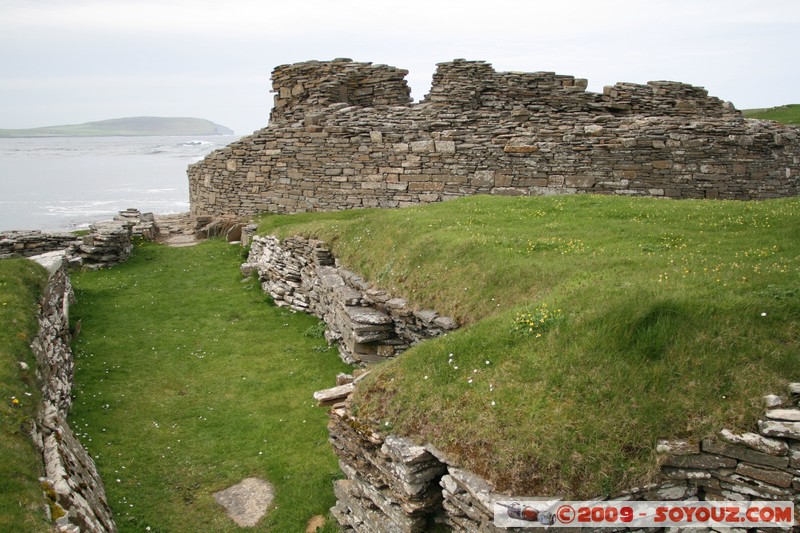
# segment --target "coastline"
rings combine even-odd
[[[170,215],[189,211],[187,167],[214,150],[225,146],[238,137],[232,136],[159,136],[155,137],[127,137],[0,139],[0,183],[3,193],[0,203],[0,232],[16,230],[71,231],[86,229],[89,224],[111,219],[119,212],[131,207],[161,215]]]

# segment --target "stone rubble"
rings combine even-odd
[[[339,59],[277,66],[272,75],[275,102],[268,127],[212,153],[189,168],[191,214],[197,217],[226,217],[242,219],[261,212],[288,213],[370,207],[402,207],[475,194],[526,195],[592,193],[683,198],[758,199],[797,195],[800,190],[800,128],[745,118],[733,106],[708,95],[705,89],[678,82],[654,81],[645,85],[621,83],[605,88],[602,94],[586,92],[587,80],[547,72],[497,72],[486,62],[459,60],[438,64],[430,92],[420,103],[411,103],[404,69]]]
[[[44,232],[37,230],[0,232],[0,259],[12,257],[29,257],[57,250],[65,250],[71,268],[97,269],[106,268],[127,261],[133,248],[132,240],[138,239],[163,242],[173,246],[183,246],[196,244],[202,238],[225,235],[229,241],[239,241],[244,224],[233,221],[207,220],[202,228],[196,227],[197,221],[192,220],[187,213],[157,216],[152,213],[142,213],[136,209],[130,208],[118,213],[113,220],[91,224],[87,234],[82,236],[67,232]]]
[[[265,291],[271,295],[276,305],[314,314],[322,319],[327,325],[326,337],[329,342],[337,342],[342,360],[352,364],[366,364],[394,357],[415,343],[442,335],[457,328],[455,321],[430,310],[416,310],[403,299],[393,298],[385,291],[372,288],[361,278],[352,272],[337,266],[332,254],[324,242],[297,237],[289,237],[281,241],[274,236],[250,237],[251,246],[247,262],[241,266],[243,275],[257,273]]]

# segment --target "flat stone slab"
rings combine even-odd
[[[225,508],[231,519],[240,527],[253,527],[263,518],[274,498],[275,492],[274,488],[269,482],[256,478],[246,478],[241,482],[226,489],[213,494],[216,501]]]
[[[186,235],[180,234],[178,235],[172,235],[168,237],[164,240],[165,244],[170,247],[186,247],[198,245],[200,241],[193,235]]]

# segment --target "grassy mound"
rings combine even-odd
[[[537,198],[472,197],[416,208],[265,217],[259,233],[303,234],[327,240],[343,264],[398,295],[457,318],[467,328],[419,346],[379,368],[362,385],[353,401],[358,414],[381,428],[431,442],[452,454],[461,464],[493,480],[498,489],[524,494],[555,494],[578,498],[608,494],[648,480],[658,468],[654,451],[657,438],[703,438],[725,427],[749,429],[760,411],[762,394],[782,391],[786,381],[800,379],[800,198],[758,202],[680,201],[584,196]]]
[[[28,434],[40,400],[39,389],[35,379],[36,362],[29,346],[38,328],[36,316],[39,295],[47,278],[46,271],[38,265],[26,259],[0,259],[0,368],[0,389],[2,393],[0,400],[0,495],[0,531],[51,531],[44,510],[45,501],[38,479],[42,472],[42,461]],[[28,371],[20,368],[19,361],[28,364]]]
[[[238,531],[211,495],[248,477],[266,478],[277,487],[273,508],[254,531],[303,531],[309,517],[325,513],[333,504],[332,479],[340,474],[327,438],[325,412],[312,400],[313,391],[331,386],[336,373],[348,369],[317,332],[316,318],[271,307],[256,281],[242,282],[238,271],[242,250],[221,241],[209,241],[193,248],[173,248],[152,244],[138,245],[131,260],[110,270],[73,275],[77,301],[71,316],[82,319],[82,331],[73,348],[76,356],[76,396],[70,421],[97,463],[120,531]]]
[[[743,114],[748,118],[755,118],[759,119],[772,120],[786,124],[793,125],[800,125],[800,104],[789,104],[766,109],[757,109],[743,110]]]

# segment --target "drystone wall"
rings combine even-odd
[[[21,231],[10,231],[0,233],[0,259],[15,257],[30,257],[58,250],[69,250],[74,252],[80,244],[80,238],[69,232],[42,232],[37,230]]]
[[[47,268],[51,274],[40,303],[39,330],[31,346],[36,358],[43,402],[36,419],[32,437],[43,458],[45,477],[43,481],[46,495],[51,501],[57,531],[65,533],[96,532],[113,532],[117,530],[105,493],[102,480],[91,457],[83,447],[66,420],[72,403],[71,397],[74,375],[74,358],[70,348],[69,307],[73,294],[68,274],[66,252],[56,251],[31,258]]]
[[[349,363],[371,363],[393,357],[419,341],[441,335],[456,328],[457,324],[449,317],[440,316],[433,310],[416,310],[404,299],[391,297],[386,291],[373,288],[355,273],[337,266],[329,249],[323,242],[299,237],[290,237],[282,241],[273,236],[252,237],[248,260],[242,267],[243,274],[257,273],[265,291],[271,295],[277,305],[314,314],[324,320],[327,326],[326,337],[329,342],[337,342],[342,359]]]
[[[273,71],[274,106],[269,126],[205,157],[188,169],[192,216],[245,217],[261,212],[287,213],[367,207],[400,207],[474,194],[532,195],[582,193],[641,195],[674,198],[757,199],[797,195],[800,188],[800,129],[771,122],[746,119],[732,106],[708,95],[704,89],[681,83],[658,81],[643,85],[619,83],[599,94],[586,91],[587,80],[546,72],[496,72],[487,62],[458,60],[438,65],[430,92],[421,103],[410,103],[404,71],[392,67],[342,60],[281,65]]]
[[[458,533],[516,531],[523,529],[494,527],[495,502],[513,500],[526,495],[498,493],[485,479],[459,467],[443,453],[430,445],[422,446],[408,439],[376,432],[352,414],[348,401],[335,404],[330,411],[329,433],[330,440],[346,479],[335,482],[336,505],[330,510],[345,531],[416,533],[429,530],[433,523],[442,522]],[[598,495],[598,500],[655,501],[792,501],[795,506],[795,518],[800,516],[800,384],[793,383],[782,397],[771,395],[764,398],[768,408],[752,432],[735,432],[724,429],[716,436],[699,442],[677,441],[659,441],[657,448],[661,463],[660,476],[654,483],[611,496]],[[646,531],[661,531],[667,528],[650,528]],[[554,495],[527,495],[550,498]]]
[[[360,532],[378,533],[393,532],[421,533],[430,530],[438,511],[442,510],[442,492],[439,486],[439,480],[446,471],[446,466],[427,450],[406,439],[392,435],[381,436],[348,415],[347,409],[341,405],[332,409],[329,425],[330,442],[339,459],[339,465],[346,478],[334,482],[334,492],[338,500],[331,512],[341,526]]]
[[[0,233],[0,259],[14,257],[30,257],[54,251],[66,251],[67,260],[71,267],[91,269],[103,268],[124,262],[129,258],[133,247],[131,239],[137,237],[153,240],[158,234],[158,228],[154,222],[154,217],[152,213],[143,214],[133,208],[119,213],[112,221],[101,222],[90,225],[88,234],[80,236],[67,232],[44,232],[37,230],[9,231]]]

